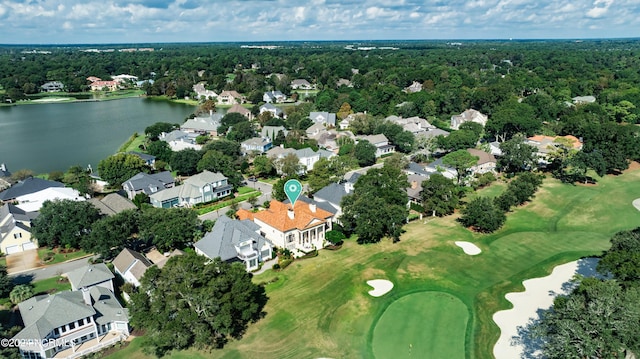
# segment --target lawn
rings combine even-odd
[[[373,334],[372,345],[374,356],[378,358],[410,358],[418,356],[424,358],[465,358],[464,341],[467,326],[468,316],[467,306],[454,296],[441,292],[420,292],[404,296],[392,303],[385,311],[376,324]]]
[[[293,262],[287,269],[277,273],[268,271],[253,278],[257,283],[264,283],[269,298],[265,318],[250,327],[242,340],[230,341],[223,350],[201,353],[202,357],[213,358],[358,358],[385,357],[384,341],[379,341],[380,333],[392,331],[396,322],[405,321],[420,333],[408,332],[418,341],[431,331],[429,322],[452,321],[457,323],[455,329],[448,330],[426,350],[434,351],[446,345],[449,352],[445,357],[490,358],[500,331],[491,319],[494,312],[512,307],[504,297],[505,293],[523,290],[521,280],[548,275],[554,266],[586,256],[599,254],[609,246],[609,239],[614,232],[638,227],[640,214],[631,204],[632,200],[640,197],[640,169],[616,177],[606,176],[596,186],[568,185],[547,178],[533,201],[509,213],[505,226],[499,231],[489,235],[470,232],[456,222],[456,216],[415,221],[405,226],[406,232],[396,244],[388,240],[372,245],[358,245],[349,239],[338,251],[320,251],[318,258]],[[424,308],[402,314],[403,301],[413,301],[417,293],[444,293],[453,303],[446,314]],[[372,279],[389,279],[396,285],[390,293],[378,298],[369,296],[366,281]],[[467,256],[452,242],[461,240],[473,242],[484,251],[475,257]],[[386,319],[387,311],[400,313],[403,317],[395,321]],[[484,190],[487,195],[500,192],[490,187]],[[401,343],[398,356],[409,349]],[[435,300],[433,305],[445,307],[445,303]]]
[[[48,253],[53,253],[53,259],[46,262],[45,264],[49,265],[59,263],[78,258],[88,255],[89,254],[81,250],[74,250],[73,252],[65,253],[60,253],[60,250],[58,248],[52,249],[46,247],[42,247],[37,250],[38,252],[38,256],[40,259],[42,261],[51,254]]]
[[[34,287],[34,294],[41,294],[57,292],[68,290],[71,290],[71,286],[68,280],[64,279],[61,277],[56,277],[34,282],[32,283]]]
[[[137,133],[134,133],[123,145],[122,144],[118,150],[118,152],[141,152],[140,146],[145,142],[146,138],[147,137],[143,134],[141,135]]]

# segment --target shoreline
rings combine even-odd
[[[113,96],[104,97],[82,98],[76,98],[74,95],[83,97],[96,95],[96,93],[87,92],[69,93],[60,92],[54,93],[56,95],[48,95],[35,99],[18,100],[18,101],[10,103],[4,103],[0,104],[0,107],[9,107],[27,105],[52,104],[57,103],[71,103],[94,102],[110,101],[131,98],[157,98],[148,96],[141,90],[124,90],[133,92],[120,94],[115,91]]]
[[[534,278],[523,280],[524,291],[506,293],[505,298],[512,304],[513,308],[496,312],[493,316],[493,320],[500,329],[500,336],[492,348],[495,359],[503,359],[520,358],[526,353],[537,353],[540,344],[531,342],[530,338],[522,337],[523,333],[527,334],[528,326],[531,321],[539,319],[540,312],[550,308],[558,295],[568,294],[576,286],[569,281],[577,274],[587,277],[596,275],[595,269],[599,258],[590,257],[555,266],[550,274],[544,277]]]

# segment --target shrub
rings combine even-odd
[[[336,230],[333,230],[326,232],[325,238],[331,243],[334,245],[341,244],[346,238],[346,236],[340,231]]]
[[[272,269],[276,270],[280,270],[281,268],[280,264],[277,263],[273,265],[272,268]]]

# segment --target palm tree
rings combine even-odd
[[[34,296],[33,287],[27,284],[22,284],[14,287],[9,296],[12,303],[17,304],[30,298]]]

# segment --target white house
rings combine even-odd
[[[263,101],[267,103],[282,103],[286,101],[286,97],[282,92],[275,90],[277,91],[269,91],[264,93],[263,96]]]
[[[240,220],[249,219],[259,226],[261,234],[276,247],[289,249],[295,253],[299,251],[307,253],[315,249],[320,249],[326,246],[325,233],[332,229],[333,214],[314,205],[297,201],[293,209],[290,205],[272,199],[268,209],[254,213],[243,209],[239,210],[237,214]]]
[[[121,276],[126,282],[130,283],[136,287],[140,287],[140,281],[147,269],[154,264],[140,253],[127,248],[124,248],[115,258],[112,263],[114,267],[115,272]]]
[[[395,146],[389,144],[389,141],[384,134],[376,134],[378,135],[360,136],[359,135],[358,140],[366,140],[372,144],[376,147],[376,151],[375,156],[378,157],[395,152]]]
[[[451,117],[451,123],[450,125],[451,129],[458,130],[461,124],[468,122],[474,122],[479,124],[484,127],[488,120],[487,116],[474,109],[468,109],[459,115],[455,115]]]

